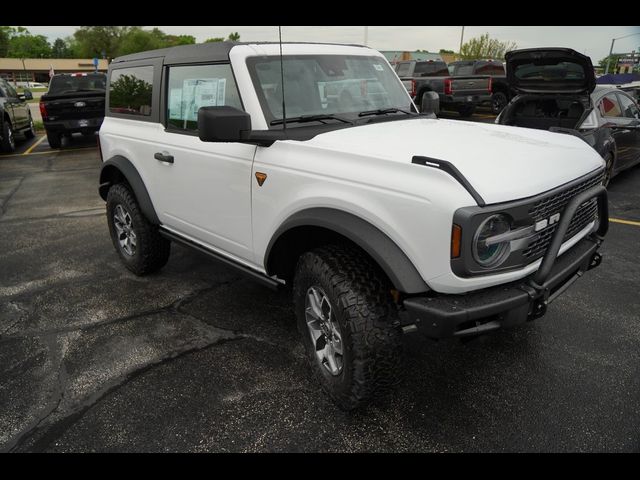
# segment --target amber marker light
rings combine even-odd
[[[459,258],[461,251],[461,238],[462,230],[459,225],[453,224],[452,230],[451,241],[451,258]]]

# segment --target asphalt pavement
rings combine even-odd
[[[110,241],[102,200],[97,194],[100,161],[94,138],[77,137],[56,152],[40,136],[13,155],[0,155],[0,451],[274,452],[321,451],[354,452],[473,452],[530,451],[636,452],[640,450],[640,266],[640,166],[613,179],[610,190],[611,227],[603,248],[603,265],[585,275],[549,308],[548,315],[534,322],[463,343],[456,340],[435,342],[407,335],[404,378],[396,392],[355,413],[342,413],[325,397],[307,368],[287,293],[275,293],[194,252],[174,245],[168,265],[157,274],[139,279],[122,266]]]

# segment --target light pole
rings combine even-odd
[[[463,43],[464,33],[465,26],[462,26],[461,36],[460,43],[459,52],[459,56],[462,57],[461,52],[462,47]]]
[[[26,59],[22,58],[21,59],[23,65],[23,69],[25,74],[25,79],[27,83],[27,88],[30,88],[30,83],[28,79],[28,76],[24,60]]]
[[[610,62],[614,46],[616,40],[625,38],[637,35],[640,35],[640,31],[636,33],[612,39],[609,55],[607,58],[607,62],[605,70],[605,74],[607,74],[609,69]]]

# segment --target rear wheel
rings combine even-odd
[[[507,96],[501,92],[496,92],[492,94],[491,105],[492,112],[496,115],[500,114],[501,112],[506,106],[508,102]]]
[[[13,130],[10,123],[6,119],[3,123],[1,146],[2,152],[15,152],[15,139],[14,135]]]
[[[170,241],[160,235],[157,226],[150,223],[143,214],[134,196],[127,186],[123,184],[117,184],[109,189],[107,197],[107,217],[109,229],[113,244],[125,266],[134,273],[140,276],[157,271],[167,263],[170,253]]]
[[[61,135],[57,133],[51,132],[47,132],[47,140],[51,148],[60,148],[61,146]]]
[[[35,126],[32,118],[30,114],[29,119],[29,127],[24,133],[24,134],[27,139],[31,139],[35,137],[36,133],[35,128]]]
[[[363,253],[353,247],[332,245],[303,254],[299,260],[294,281],[294,303],[298,325],[311,367],[323,389],[339,407],[345,410],[352,410],[364,404],[374,396],[390,391],[398,382],[401,362],[400,331],[394,324],[397,313],[390,294],[390,285],[383,274]]]

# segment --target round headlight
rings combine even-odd
[[[496,266],[500,264],[506,259],[510,252],[510,241],[487,244],[486,240],[491,237],[505,233],[509,231],[511,226],[510,220],[506,215],[500,214],[496,214],[485,219],[479,227],[475,235],[473,243],[473,255],[476,262],[483,267],[487,268]]]

